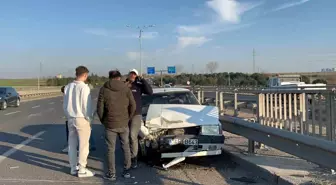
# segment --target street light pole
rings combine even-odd
[[[42,64],[40,61],[39,65],[39,69],[38,82],[38,93],[40,89],[40,82],[41,72],[42,68],[41,70],[42,66]]]
[[[140,75],[142,75],[142,34],[144,31],[144,29],[151,27],[155,27],[155,25],[147,25],[143,26],[137,26],[137,29],[139,29],[139,49],[140,49],[139,53],[140,69]],[[128,27],[132,27],[129,25],[125,26]]]
[[[142,36],[141,38],[143,30],[140,29],[139,32],[139,43],[140,47],[139,56],[140,60],[139,58],[140,62],[140,74],[142,77]]]

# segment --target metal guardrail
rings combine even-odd
[[[40,96],[48,96],[52,95],[61,94],[61,92],[43,92],[45,93],[41,92],[43,93],[31,93],[20,95],[21,98],[35,97]]]
[[[36,86],[13,86],[13,88],[14,88],[18,91],[37,91],[38,89],[39,88]],[[42,90],[58,89],[62,88],[60,87],[62,86],[40,86],[41,87],[39,89]]]
[[[227,116],[223,116],[219,119],[223,125],[224,130],[234,134],[240,135],[249,139],[249,152],[254,154],[254,142],[256,141],[267,145],[298,157],[312,162],[324,167],[332,169],[336,168],[336,144],[333,142],[299,134],[275,128],[269,127],[255,123],[251,124],[251,122],[247,121],[237,118]]]

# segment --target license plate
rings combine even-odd
[[[174,138],[176,139],[169,139],[169,145],[176,145],[181,143],[181,141],[182,140],[178,139]]]
[[[186,139],[180,140],[182,139],[178,139],[174,138],[176,139],[170,139],[169,141],[169,145],[175,145],[179,144],[190,145],[198,145],[198,140],[196,139]]]
[[[198,140],[196,139],[184,139],[183,142],[184,145],[198,145]]]

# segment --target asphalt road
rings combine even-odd
[[[90,153],[88,167],[97,173],[96,177],[80,179],[69,174],[68,155],[60,152],[66,145],[65,126],[62,107],[62,97],[46,99],[24,102],[17,108],[9,108],[4,111],[0,111],[0,184],[21,185],[25,184],[34,185],[59,184],[108,184],[112,183],[101,179],[104,173],[105,153],[103,127],[97,120],[93,126],[93,136],[96,142],[97,150]],[[153,185],[170,184],[179,184],[183,185],[196,184],[209,184],[213,185],[222,184],[246,184],[230,178],[239,178],[243,177],[256,178],[248,169],[244,169],[232,163],[228,156],[224,155],[214,157],[193,159],[177,165],[166,171],[148,166],[141,162],[138,169],[132,171],[130,179],[125,179],[120,176],[123,164],[122,149],[117,145],[116,155],[118,179],[116,184],[149,184]],[[256,184],[269,184],[259,179],[258,179]],[[93,91],[93,98],[96,102],[97,91]]]

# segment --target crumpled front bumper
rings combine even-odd
[[[159,140],[158,146],[161,154],[161,158],[165,158],[186,157],[194,157],[214,155],[220,155],[224,146],[224,142],[225,138],[224,135],[213,136],[197,135],[182,135],[178,136],[170,135],[161,136]],[[193,143],[194,144],[183,144],[185,139],[189,140],[194,139],[198,141],[197,144]],[[171,143],[172,140],[177,141],[181,141],[179,142]]]
[[[225,138],[224,135],[211,136],[199,135],[185,135],[175,136],[168,135],[160,137],[158,145],[161,154],[161,158],[172,158],[174,159],[167,164],[162,164],[162,168],[166,169],[174,165],[183,161],[188,157],[196,157],[205,156],[220,155],[224,146],[224,142]],[[190,138],[198,141],[196,142],[190,142]],[[171,141],[174,140],[174,142]],[[184,141],[187,140],[187,142]]]

